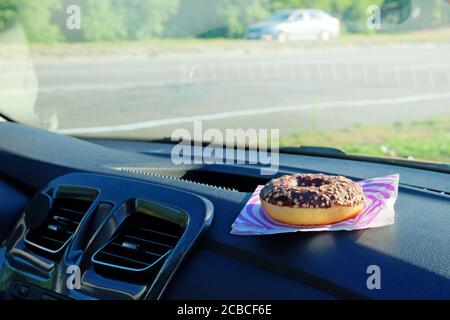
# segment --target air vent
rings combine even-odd
[[[140,280],[147,279],[158,271],[172,250],[176,245],[185,230],[176,223],[147,214],[137,212],[132,214],[127,218],[108,243],[101,248],[93,255],[92,260],[95,270],[104,275],[120,279],[123,278],[129,280]]]
[[[83,217],[93,202],[84,198],[69,198],[58,196],[54,199],[51,210],[46,220],[41,226],[36,229],[31,230],[26,234],[25,241],[28,247],[33,250],[46,255],[55,255],[61,252],[72,237],[77,229]]]

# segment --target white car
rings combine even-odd
[[[253,39],[276,40],[280,42],[285,42],[290,40],[317,39],[328,40],[333,37],[338,37],[340,30],[340,21],[336,18],[322,11],[314,9],[294,9],[290,10],[285,10],[276,12],[265,21],[254,24],[249,26],[246,33],[246,39]]]

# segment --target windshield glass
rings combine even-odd
[[[267,19],[270,21],[285,21],[289,18],[292,13],[291,11],[285,12],[287,11],[282,11],[284,12],[278,12],[272,15]]]
[[[341,0],[327,1],[287,0],[0,0],[0,114],[13,120],[69,135],[153,140],[171,136],[179,128],[193,132],[195,121],[201,121],[204,130],[211,128],[224,132],[228,129],[278,129],[280,146],[322,146],[338,148],[350,153],[450,163],[450,0]],[[283,19],[295,9],[316,10],[327,13],[317,20],[306,15],[303,20],[261,28],[257,26],[262,21]]]

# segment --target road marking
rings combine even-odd
[[[133,89],[137,89],[158,86],[170,85],[170,82],[163,82],[156,80],[152,82],[146,82],[138,83],[140,82],[130,83],[99,83],[95,84],[91,83],[87,84],[65,85],[60,86],[44,87],[40,87],[38,90],[39,93],[54,94],[54,93],[61,94],[72,92],[85,91],[91,91],[116,90]]]
[[[56,132],[64,134],[75,134],[98,133],[126,131],[131,131],[171,125],[176,125],[186,123],[191,123],[195,121],[208,121],[262,115],[296,111],[300,111],[312,109],[327,109],[347,107],[364,107],[382,105],[392,105],[423,101],[436,100],[441,99],[450,98],[450,92],[437,93],[398,97],[367,100],[337,101],[315,103],[315,104],[294,105],[242,110],[190,116],[153,120],[141,122],[117,125],[103,126],[80,128],[72,128],[55,130]]]

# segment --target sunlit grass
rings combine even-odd
[[[281,138],[280,146],[290,146],[309,145],[324,146],[338,148],[350,153],[378,156],[384,156],[443,162],[450,163],[450,116],[446,116],[441,118],[418,122],[407,123],[397,122],[392,125],[380,126],[355,125],[354,127],[345,130],[309,132],[303,131],[287,136]]]

